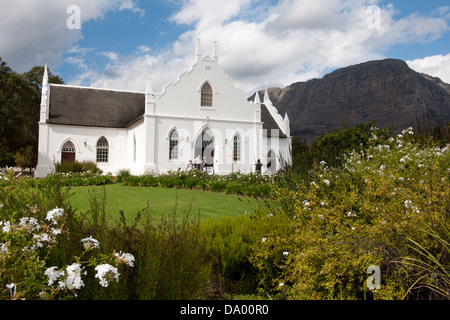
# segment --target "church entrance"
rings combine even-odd
[[[61,157],[61,163],[68,162],[75,162],[75,147],[71,141],[67,141],[63,146],[62,148]]]
[[[205,165],[207,169],[212,168],[214,164],[214,155],[215,151],[214,146],[214,138],[212,135],[210,130],[204,130],[201,135],[197,138],[195,145],[195,152],[194,157],[196,157],[200,154],[201,159],[205,159],[206,163],[206,165]]]

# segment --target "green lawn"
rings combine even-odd
[[[190,210],[191,215],[200,212],[202,220],[218,217],[222,215],[237,216],[252,212],[257,205],[262,203],[261,200],[251,199],[246,197],[194,190],[175,189],[156,187],[136,187],[124,186],[120,184],[112,184],[103,186],[71,187],[71,193],[72,195],[69,200],[72,206],[80,212],[86,211],[89,207],[89,198],[92,193],[98,196],[103,196],[103,188],[105,188],[106,196],[107,211],[115,219],[119,217],[119,210],[123,210],[128,221],[134,218],[138,211],[146,207],[148,202],[152,213],[158,216],[169,214],[176,206],[178,214],[182,215]]]

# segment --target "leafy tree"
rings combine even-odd
[[[37,159],[38,126],[40,106],[41,86],[44,71],[44,67],[40,66],[33,67],[30,71],[20,74],[13,71],[0,56],[0,166],[11,165],[11,159],[16,154],[22,152],[31,146],[31,152],[33,156],[33,167],[35,166]],[[49,82],[62,84],[63,80],[58,76],[53,74],[49,70]]]
[[[22,74],[27,80],[31,86],[41,93],[42,89],[42,83],[45,66],[35,66],[26,72]],[[58,84],[63,84],[64,82],[60,76],[59,75],[55,75],[50,71],[52,70],[48,70],[48,73],[49,83]]]
[[[22,169],[29,168],[31,174],[31,168],[35,166],[35,158],[33,152],[33,147],[30,145],[16,153],[15,156],[15,164]]]

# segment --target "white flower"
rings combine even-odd
[[[98,240],[94,239],[91,235],[90,237],[82,239],[81,241],[85,250],[91,250],[95,248],[99,248],[99,244]]]
[[[40,228],[40,224],[39,226],[38,220],[32,217],[25,217],[20,219],[19,226],[28,231],[39,230]]]
[[[330,184],[330,181],[328,179],[324,179],[324,183],[328,185]]]
[[[119,276],[118,269],[108,264],[103,264],[98,266],[94,269],[98,272],[97,273],[94,277],[99,278],[100,283],[103,287],[107,287],[109,284],[109,282],[115,279],[117,283],[119,281],[118,276]]]
[[[266,240],[266,238],[262,238],[262,242],[265,242]]]
[[[349,216],[347,217],[356,217],[356,213],[352,211],[351,211],[350,212],[349,211],[347,215]]]
[[[8,253],[9,249],[8,250],[8,245],[4,243],[0,243],[0,253]]]
[[[318,189],[319,189],[319,186],[315,183],[317,182],[312,181],[314,182],[311,182],[310,184]]]
[[[61,285],[62,283],[62,287],[66,287],[71,290],[74,289],[82,289],[80,288],[84,286],[84,283],[81,278],[82,270],[81,265],[77,263],[71,265],[66,268],[67,273],[67,277],[63,283],[60,282]]]
[[[9,221],[4,222],[0,221],[0,226],[2,226],[3,224],[2,231],[6,233],[7,233],[11,230],[11,226]]]
[[[404,203],[406,208],[407,208],[411,207],[412,203],[412,201],[408,200],[407,199]]]
[[[15,287],[15,283],[10,283],[12,284],[6,284],[6,288],[8,288],[10,290],[14,288]]]
[[[51,268],[47,268],[47,269],[44,273],[48,278],[48,286],[50,286],[59,278],[65,275],[64,271],[62,270],[57,270],[56,271],[57,267],[49,267]]]
[[[283,256],[287,257],[289,254],[289,252],[285,251],[283,252]]]
[[[284,283],[282,281],[280,284],[279,282],[279,287],[283,287],[284,285]]]
[[[59,229],[51,228],[51,233],[52,235],[56,235],[61,234],[61,229]]]
[[[36,235],[33,236],[33,240],[36,241],[36,244],[39,248],[43,246],[44,245],[40,242],[51,242],[52,240],[52,239],[47,233],[44,233]]]
[[[117,262],[126,264],[131,267],[133,267],[135,259],[135,258],[132,254],[128,253],[124,253],[120,252],[121,253],[115,253],[116,260]]]
[[[10,293],[11,299],[15,296],[16,288],[16,287],[15,283],[9,283],[11,284],[6,284],[6,288],[9,289]]]
[[[46,220],[49,220],[53,222],[51,223],[57,224],[57,219],[62,216],[63,216],[64,212],[64,210],[59,208],[56,208],[52,210],[47,212]]]

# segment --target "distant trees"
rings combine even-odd
[[[17,165],[23,167],[35,167],[37,160],[38,125],[40,108],[41,87],[44,70],[44,66],[36,66],[32,68],[27,72],[20,74],[12,70],[0,56],[0,167]],[[64,84],[63,80],[57,75],[53,75],[49,70],[49,83]]]

